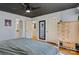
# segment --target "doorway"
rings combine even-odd
[[[45,40],[46,38],[46,21],[44,20],[40,21],[39,22],[39,39]]]

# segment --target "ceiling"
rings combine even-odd
[[[55,12],[60,11],[67,9],[73,8],[78,6],[79,4],[77,3],[30,3],[31,6],[36,7],[41,7],[38,9],[34,10],[33,9],[31,13],[25,13],[25,11],[22,6],[22,3],[0,3],[0,10],[12,13],[17,14],[28,17],[32,17],[30,18],[34,17],[47,14]]]

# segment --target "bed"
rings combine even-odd
[[[36,41],[38,40],[33,40],[29,38],[20,38],[16,39],[8,40],[0,41],[0,55],[57,55],[58,51],[58,49],[54,46],[50,44],[44,42]]]

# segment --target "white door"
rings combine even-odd
[[[17,38],[21,38],[22,37],[23,29],[23,22],[24,21],[20,20],[16,22],[16,36]]]
[[[32,38],[33,32],[33,25],[32,21],[29,20],[27,21],[26,21],[25,25],[26,23],[25,28],[25,30],[26,34],[25,32],[26,38]],[[28,33],[28,34],[27,35],[27,33]]]

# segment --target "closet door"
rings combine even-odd
[[[60,22],[58,25],[58,30],[59,34],[58,32],[59,37],[58,37],[60,42],[63,44],[63,47],[68,48],[74,49],[75,48],[75,44],[79,42],[79,22]]]
[[[71,32],[70,35],[70,41],[74,43],[75,43],[79,42],[79,22],[72,22],[70,25]]]
[[[26,34],[27,32],[26,38],[32,38],[33,32],[33,25],[32,21],[28,20],[27,22],[26,20]]]
[[[16,25],[16,38],[22,38],[23,28],[23,20],[22,22],[21,20],[17,22]]]
[[[62,22],[58,24],[58,29],[59,35],[58,33],[59,37],[59,40],[65,42],[73,42],[71,43],[75,42],[76,39],[78,39],[78,25],[79,23],[77,22]]]
[[[72,43],[75,43],[77,38],[77,28],[78,22],[69,22],[69,30],[68,35],[69,33],[68,41]]]
[[[59,40],[64,42],[65,40],[66,42],[67,37],[66,33],[67,35],[67,33],[66,29],[67,30],[66,24],[67,26],[67,23],[61,22],[58,24],[58,30]]]

